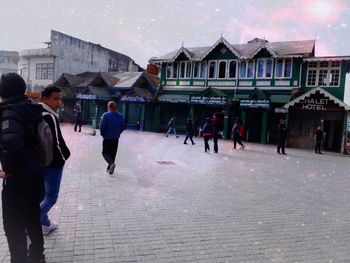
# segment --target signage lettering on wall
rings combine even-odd
[[[145,99],[143,97],[135,96],[123,96],[121,99],[121,101],[136,102],[145,102]]]
[[[195,96],[191,96],[190,101],[191,103],[208,104],[227,104],[226,97],[211,97]]]
[[[270,106],[270,101],[268,100],[240,100],[240,107],[243,108],[269,108]]]
[[[312,110],[323,111],[327,110],[328,101],[330,100],[323,98],[325,99],[318,99],[308,98],[310,99],[305,99],[300,101],[299,103],[302,105],[302,109],[307,110]]]

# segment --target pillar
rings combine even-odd
[[[141,110],[140,115],[140,130],[143,131],[144,131],[145,123],[145,105],[146,105],[144,102],[143,104],[139,104],[140,110]]]
[[[224,122],[223,135],[223,139],[226,139],[224,140],[228,139],[228,117],[229,119],[228,112],[229,111],[228,107],[224,109]]]
[[[262,117],[262,127],[261,138],[261,142],[262,144],[266,144],[267,142],[267,134],[268,118],[268,111],[264,111]]]
[[[192,104],[190,104],[190,115],[189,115],[193,120],[194,118],[194,105]]]

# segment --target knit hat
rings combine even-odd
[[[22,95],[24,95],[25,92],[27,87],[25,82],[21,76],[16,73],[6,73],[1,76],[0,81],[0,97],[6,99],[10,97]]]

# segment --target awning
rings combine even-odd
[[[270,99],[271,103],[282,103],[284,104],[290,101],[291,97],[291,95],[276,95],[274,94],[270,96]]]
[[[241,98],[242,99],[246,99],[250,96],[247,94],[236,94],[232,100],[232,101],[239,102]]]

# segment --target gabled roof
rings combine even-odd
[[[219,44],[223,44],[234,54],[239,58],[240,58],[240,54],[238,52],[227,40],[222,37],[219,40],[205,52],[202,56],[200,60],[202,60],[207,56],[208,56],[210,52],[214,50]]]
[[[209,97],[207,96],[220,97],[227,97],[227,95],[222,91],[218,89],[209,87],[209,88],[206,89],[200,93],[200,96],[204,96]]]
[[[300,101],[313,94],[317,94],[315,93],[318,92],[328,98],[334,101],[334,103],[339,105],[339,107],[343,107],[346,111],[349,111],[350,110],[350,106],[346,104],[328,92],[322,88],[320,87],[315,87],[302,95],[289,102],[283,106],[283,107],[288,109],[290,106],[294,106],[295,104],[300,102]]]
[[[263,48],[265,48],[272,54],[276,57],[312,57],[314,54],[315,40],[290,41],[282,42],[269,42],[265,40],[257,39],[254,41],[250,41],[245,44],[231,44],[223,38],[220,38],[215,44],[209,47],[193,47],[185,48],[183,47],[174,51],[159,57],[154,57],[149,60],[150,63],[154,63],[173,62],[175,58],[183,51],[190,60],[195,61],[199,61],[206,57],[218,44],[222,43],[226,45],[232,52],[242,59],[248,59],[252,58]]]

